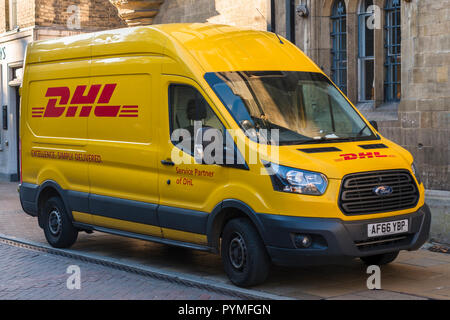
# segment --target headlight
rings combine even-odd
[[[327,187],[327,180],[326,176],[320,173],[312,172],[283,166],[272,163],[266,163],[265,166],[267,168],[273,184],[274,190],[279,191],[311,195],[322,195],[325,191]]]
[[[413,173],[416,178],[419,185],[421,184],[421,180],[420,177],[419,172],[414,162],[413,162],[411,166],[411,169]]]

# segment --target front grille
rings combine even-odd
[[[348,215],[369,214],[408,209],[416,206],[419,198],[418,190],[413,178],[407,170],[391,170],[387,171],[378,171],[352,174],[345,176],[342,182],[339,200],[339,205],[344,214]],[[388,186],[392,188],[392,193],[388,195],[382,196],[376,195],[373,190],[379,186]]]

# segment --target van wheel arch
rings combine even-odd
[[[231,219],[238,218],[246,218],[251,222],[258,232],[264,244],[265,242],[265,232],[261,222],[253,209],[241,201],[232,199],[227,199],[218,204],[211,213],[207,223],[207,232],[208,244],[212,249],[214,253],[220,253],[220,240],[224,227]]]
[[[40,185],[39,190],[37,195],[38,215],[38,224],[42,229],[44,221],[42,215],[42,208],[46,201],[52,197],[57,197],[61,199],[71,220],[73,221],[72,213],[64,196],[62,195],[64,194],[63,190],[56,182],[52,181],[46,181]]]

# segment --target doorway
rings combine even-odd
[[[17,177],[16,181],[19,181],[21,176],[21,165],[20,160],[21,162],[20,151],[20,132],[19,128],[20,122],[20,97],[19,88],[17,85],[15,88],[14,86],[15,98],[15,128],[16,128],[15,133],[16,148],[17,170]]]

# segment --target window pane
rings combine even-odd
[[[372,60],[367,60],[366,59],[364,68],[365,74],[365,100],[374,100],[374,60],[370,59]]]
[[[387,0],[385,8],[385,34],[386,56],[385,101],[398,101],[401,97],[401,56],[401,20],[400,1],[396,0]]]
[[[332,79],[341,90],[346,94],[346,70],[342,70],[346,67],[347,52],[346,51],[346,15],[345,4],[343,0],[339,0],[334,3],[332,15],[332,32],[331,36],[332,42]]]
[[[189,153],[193,154],[193,148],[194,140],[198,132],[194,131],[207,127],[218,129],[223,137],[225,129],[221,122],[215,114],[201,94],[194,88],[186,85],[171,85],[169,90],[170,94],[170,113],[171,117],[170,122],[171,132],[171,138],[175,137],[178,139],[172,139],[173,142],[177,144],[183,141],[183,150]],[[189,134],[188,141],[184,141],[183,138],[180,138],[181,130],[173,136],[173,132],[178,129],[185,129]]]
[[[366,57],[370,57],[374,56],[374,30],[367,27],[367,19],[369,19],[369,17],[366,17],[366,21],[364,38],[365,54]]]
[[[270,134],[268,131],[275,129],[279,131],[279,143],[284,144],[291,144],[320,137],[328,136],[328,138],[357,138],[366,139],[373,136],[370,130],[365,130],[365,123],[345,98],[330,82],[326,77],[318,73],[312,73],[288,71],[282,71],[250,72],[234,72],[206,73],[205,78],[234,118],[243,129],[252,131],[255,136]],[[345,77],[346,70],[339,70],[339,75]]]

